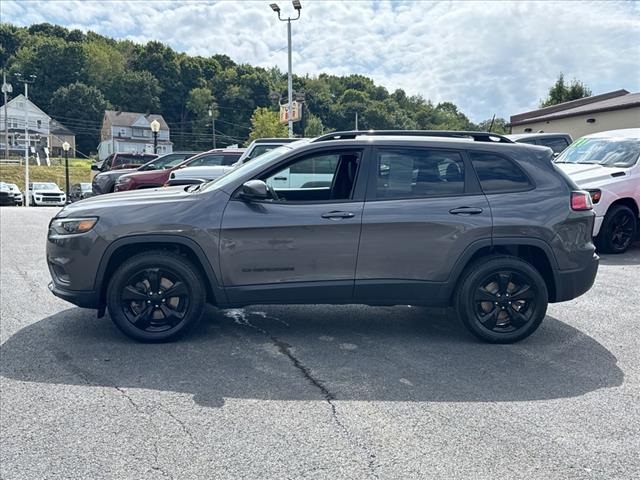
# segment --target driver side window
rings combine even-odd
[[[341,152],[323,152],[300,158],[275,172],[271,171],[261,178],[277,195],[278,201],[315,201],[346,200],[351,198],[355,183],[356,175],[362,156],[360,151]]]

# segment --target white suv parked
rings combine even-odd
[[[640,128],[601,132],[585,136],[572,143],[555,161],[562,170],[580,187],[590,192],[596,217],[593,234],[600,251],[607,253],[622,253],[627,249],[636,237],[640,223]]]
[[[50,182],[35,182],[29,184],[29,204],[35,206],[65,206],[66,202],[66,194],[59,188],[57,184]]]

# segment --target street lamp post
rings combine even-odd
[[[216,104],[214,103],[208,110],[209,117],[211,118],[212,124],[212,132],[213,144],[213,148],[216,149],[216,142],[215,121],[215,112]]]
[[[156,120],[155,119],[150,123],[150,127],[153,134],[153,146],[154,154],[157,154],[157,141],[158,133],[160,129],[160,123]]]
[[[70,185],[69,174],[68,153],[70,148],[70,144],[66,141],[61,145],[65,155],[65,182],[66,204],[70,203],[69,190],[69,183]]]
[[[24,83],[25,95],[25,192],[29,193],[29,147],[30,147],[29,143],[28,116],[28,85],[34,83],[36,76],[34,75],[29,75],[27,80],[20,72],[15,74],[18,82]],[[28,201],[23,202],[25,207],[28,207],[30,202]]]
[[[299,19],[301,14],[301,5],[300,0],[293,0],[292,4],[297,13],[297,17],[293,18],[289,17],[287,19],[281,18],[281,11],[279,6],[276,3],[270,4],[271,9],[276,12],[280,21],[287,21],[288,50],[288,105],[287,109],[288,127],[288,134],[289,138],[293,138],[292,104],[293,100],[292,73],[292,53],[291,30],[291,22]]]

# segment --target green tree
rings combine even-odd
[[[320,118],[312,114],[308,114],[304,131],[304,137],[311,138],[319,136],[324,133],[324,126]]]
[[[110,93],[108,97],[111,103],[116,107],[122,110],[145,113],[156,113],[160,111],[160,97],[161,89],[158,81],[152,74],[147,71],[137,72],[125,72],[119,77],[114,78],[109,89]]]
[[[194,88],[189,93],[188,98],[186,103],[186,107],[194,116],[191,126],[191,144],[199,149],[210,148],[212,140],[210,127],[211,127],[209,112],[212,108],[214,103],[214,98],[210,89],[206,88]],[[217,112],[214,108],[211,113],[217,116]]]
[[[101,91],[95,87],[78,82],[58,88],[52,96],[48,114],[58,120],[76,134],[76,144],[79,151],[85,154],[96,150],[100,139],[100,126],[105,111],[109,106]]]
[[[478,123],[477,128],[480,131],[487,131],[491,128],[490,132],[501,134],[509,134],[509,127],[507,127],[507,122],[505,119],[498,117],[499,118],[485,120]]]
[[[86,64],[86,55],[81,44],[75,42],[69,43],[59,37],[50,37],[39,35],[35,35],[28,38],[12,58],[11,67],[12,72],[20,72],[26,75],[36,75],[36,81],[30,94],[30,98],[42,109],[47,110],[53,93],[59,88],[81,80]]]
[[[267,137],[272,138],[282,138],[287,137],[288,133],[287,126],[280,122],[278,113],[270,110],[264,107],[257,107],[251,117],[251,126],[252,126],[247,143],[248,144],[252,141],[258,138],[263,138]]]
[[[592,92],[586,85],[574,78],[568,86],[565,82],[563,73],[560,73],[558,78],[555,83],[550,89],[547,98],[539,103],[541,108],[591,96]]]

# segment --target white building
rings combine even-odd
[[[98,154],[99,160],[103,160],[113,153],[119,152],[134,153],[153,153],[154,146],[153,134],[149,124],[156,119],[160,124],[157,140],[157,153],[162,155],[173,151],[173,145],[171,141],[169,128],[164,119],[161,115],[107,110],[104,115],[101,133],[101,141],[98,147]]]
[[[8,146],[10,154],[20,156],[24,155],[26,141],[25,134],[25,121],[28,117],[29,146],[33,149],[29,151],[37,154],[43,159],[45,155],[44,149],[49,147],[50,124],[51,118],[31,101],[26,99],[21,93],[0,108],[0,150],[3,154],[7,146],[5,143],[5,134],[6,130],[5,119],[5,108],[8,127]]]

